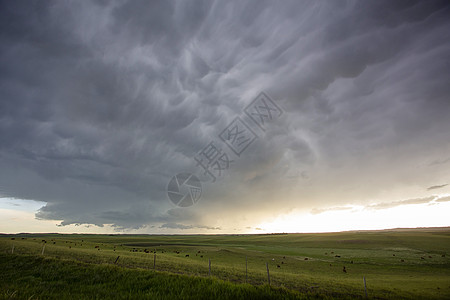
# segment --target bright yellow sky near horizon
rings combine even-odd
[[[27,232],[31,233],[46,232],[69,233],[141,233],[182,234],[203,233],[218,234],[249,233],[276,233],[280,232],[293,233],[331,232],[357,230],[373,230],[397,228],[442,227],[449,226],[450,201],[439,202],[439,199],[448,198],[449,194],[443,194],[430,203],[422,204],[408,204],[382,209],[376,209],[360,206],[347,206],[325,210],[319,213],[295,211],[270,219],[266,222],[253,224],[241,224],[242,228],[238,230],[236,224],[217,224],[222,230],[201,230],[197,228],[182,230],[146,226],[140,229],[129,229],[122,231],[117,231],[114,227],[107,225],[101,227],[93,225],[76,225],[58,226],[61,222],[57,220],[42,220],[35,218],[35,212],[46,203],[42,202],[5,198],[0,198],[0,233],[14,233]]]

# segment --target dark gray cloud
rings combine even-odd
[[[448,185],[449,184],[444,184],[440,185],[436,185],[428,187],[427,190],[439,189],[444,187]]]
[[[445,166],[450,148],[450,77],[450,35],[449,6],[447,1],[355,1],[337,2],[315,1],[288,1],[281,4],[268,1],[163,1],[9,2],[0,3],[0,196],[44,201],[48,204],[37,213],[37,218],[62,220],[62,224],[111,224],[119,229],[155,224],[163,228],[209,229],[223,226],[242,216],[251,225],[268,214],[282,213],[297,208],[310,210],[320,202],[321,206],[340,207],[349,203],[369,204],[373,197],[385,197],[385,191],[409,190],[413,186],[429,186],[447,179],[450,174]],[[285,111],[281,119],[273,123],[241,157],[232,157],[235,161],[219,183],[206,185],[201,202],[191,209],[176,209],[167,200],[165,189],[171,177],[180,172],[200,172],[192,157],[213,139],[218,140],[217,135],[262,90],[269,93]]]
[[[434,165],[444,164],[450,162],[450,158],[445,158],[447,159],[439,159],[435,160],[430,163],[431,166]]]

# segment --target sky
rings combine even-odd
[[[450,226],[450,7],[447,1],[215,1],[1,1],[0,6],[0,232],[249,233],[291,232],[314,232],[409,227]]]

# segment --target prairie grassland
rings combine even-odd
[[[163,298],[168,289],[179,290],[173,286],[179,279],[182,293],[166,293],[167,298],[187,298],[199,292],[205,298],[217,298],[213,291],[221,291],[225,298],[291,298],[328,298],[364,298],[363,276],[366,278],[368,298],[397,299],[450,299],[450,228],[408,230],[309,234],[247,235],[101,235],[25,234],[0,236],[0,262],[3,270],[0,297],[6,298],[11,297],[57,298],[72,297],[75,289],[85,292],[76,294],[76,298],[154,297]],[[93,274],[88,277],[97,277],[96,272],[110,274],[114,282],[122,282],[112,286],[102,281],[89,281],[85,288],[77,285],[84,280],[82,274]],[[39,279],[41,273],[43,278],[54,278],[44,272],[48,267],[53,272],[60,272],[58,281],[52,283],[61,288],[52,287],[51,281],[36,286],[49,286],[45,291],[38,289],[33,282]],[[153,282],[151,291],[140,284],[147,279]],[[268,287],[266,263],[268,263],[272,288]],[[155,283],[168,281],[167,285],[155,290]],[[68,294],[48,294],[50,291],[68,291]],[[216,289],[209,290],[202,285],[213,286],[217,285]],[[211,278],[209,278],[209,260],[211,260]],[[79,281],[70,272],[81,275]],[[137,282],[132,281],[133,277],[140,278]]]

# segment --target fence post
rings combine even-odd
[[[268,280],[268,281],[270,287],[270,277],[268,264],[266,261],[266,265]]]
[[[11,255],[12,254],[14,253],[14,245],[12,245]]]
[[[45,245],[45,243],[43,246],[41,255],[44,255]]]
[[[366,285],[366,281],[365,277],[363,277],[364,285],[365,293],[365,297],[368,298]]]
[[[156,251],[154,254],[154,266],[153,267],[155,271],[156,269]]]
[[[209,257],[209,276],[211,276],[211,260]]]

